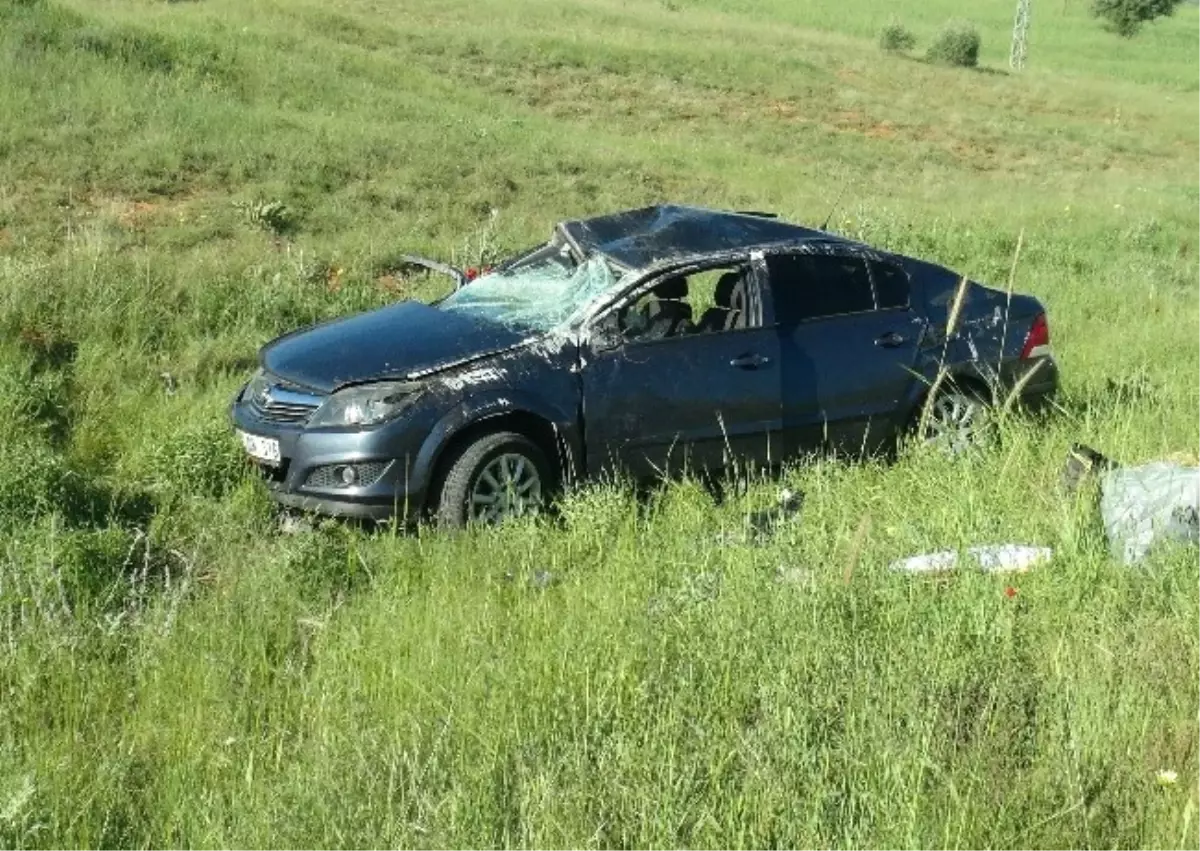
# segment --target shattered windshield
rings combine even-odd
[[[437,304],[440,309],[499,323],[516,330],[546,332],[562,324],[595,298],[612,289],[618,280],[603,257],[595,256],[577,266],[557,252],[505,269],[498,269],[480,276]]]

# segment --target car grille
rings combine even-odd
[[[264,392],[259,393],[249,400],[249,406],[253,414],[261,420],[284,423],[296,423],[305,421],[321,404],[322,397],[275,384],[267,387]]]
[[[357,477],[353,487],[367,487],[379,480],[388,465],[388,461],[373,461],[351,464],[345,464],[322,466],[314,469],[309,475],[306,481],[306,487],[319,488],[340,488],[347,487],[341,476],[343,468],[349,466],[355,469]]]

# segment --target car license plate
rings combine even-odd
[[[264,437],[239,431],[238,434],[247,453],[254,458],[260,461],[271,464],[277,464],[281,461],[280,447],[277,439]]]

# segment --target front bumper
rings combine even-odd
[[[428,424],[405,417],[376,428],[359,430],[305,429],[302,424],[273,422],[261,418],[238,397],[229,408],[233,427],[248,434],[279,440],[280,460],[276,465],[245,457],[260,472],[273,500],[282,506],[333,516],[377,520],[418,515],[424,508],[428,483],[413,471],[413,464],[429,431]],[[344,485],[338,473],[347,464],[371,473],[352,485]]]
[[[411,494],[398,495],[388,504],[367,502],[355,497],[340,499],[320,497],[302,493],[287,492],[274,487],[271,491],[272,498],[278,505],[300,511],[314,513],[332,517],[379,521],[385,521],[395,517],[406,518],[412,516],[415,512],[408,509]]]

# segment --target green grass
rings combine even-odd
[[[1197,451],[1198,16],[1190,5],[1127,41],[1102,31],[1080,0],[1037,7],[1026,71],[1008,73],[1009,2],[853,4],[827,2],[482,0],[195,2],[25,0],[0,4],[0,517],[0,846],[540,846],[1197,847],[1200,573],[1195,550],[1161,550],[1135,570],[1110,560],[1092,500],[1067,498],[1055,485],[1068,446],[1078,439],[1128,463]],[[845,185],[831,226],[881,245],[929,257],[1002,286],[1023,231],[1016,285],[1046,302],[1064,380],[1062,410],[1041,426],[1014,420],[993,449],[954,462],[913,453],[890,466],[820,462],[786,474],[808,497],[800,520],[763,544],[720,543],[778,488],[766,481],[721,507],[691,484],[672,485],[643,504],[618,486],[588,488],[567,499],[561,522],[455,535],[371,533],[337,524],[280,536],[262,487],[245,473],[224,413],[259,344],[301,324],[406,297],[432,297],[436,284],[392,275],[395,255],[410,250],[475,264],[542,239],[555,219],[666,200],[766,210],[819,225]],[[892,559],[931,549],[1006,541],[1053,546],[1055,561],[1018,578],[971,574],[916,581],[887,571]],[[968,18],[983,36],[979,69],[950,69],[878,50],[875,36],[894,17],[916,34],[918,55],[950,17]],[[251,212],[276,201],[290,211],[279,235]],[[1178,771],[1177,786],[1159,788],[1158,769]]]

